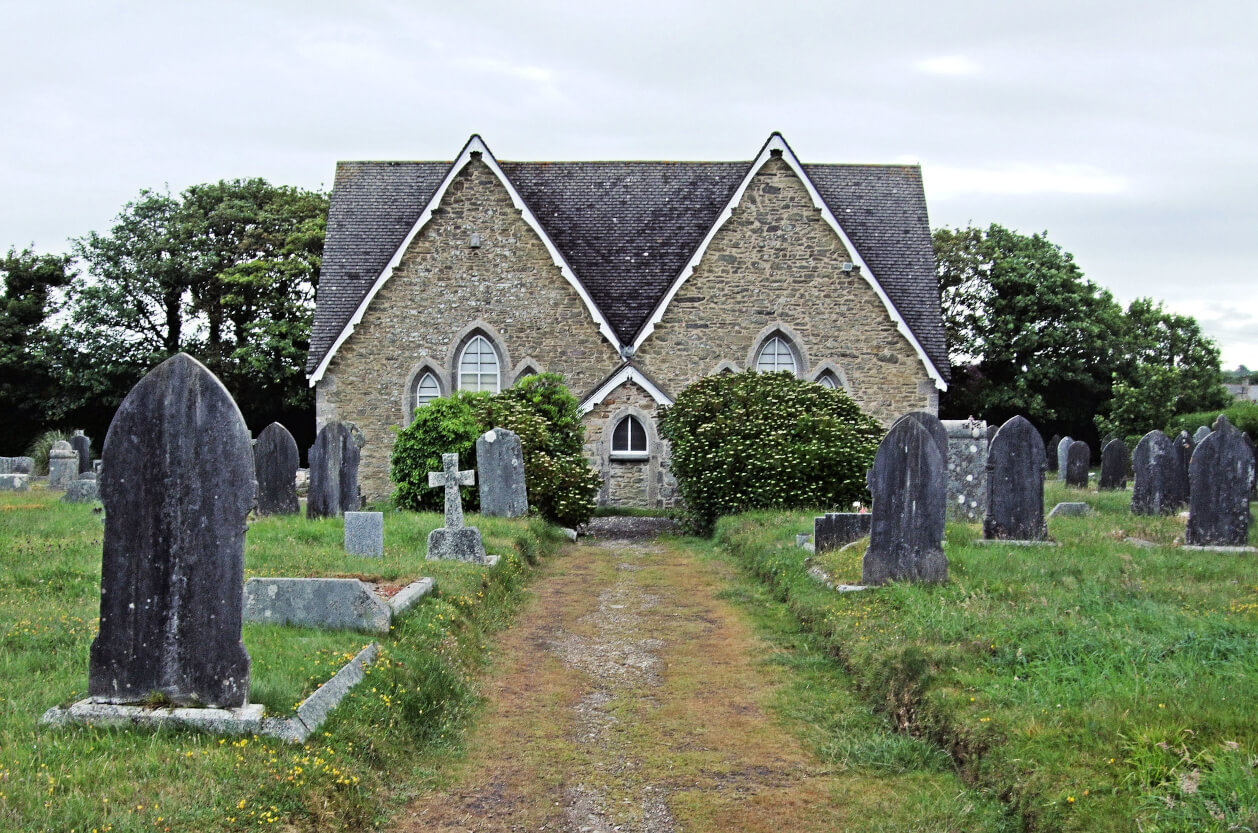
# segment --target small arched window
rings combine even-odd
[[[477,335],[468,341],[459,357],[458,368],[458,387],[463,390],[498,393],[500,389],[500,361],[497,353],[488,339],[481,335]]]
[[[838,389],[840,386],[832,373],[828,371],[825,371],[815,380],[817,384],[830,389]]]
[[[638,418],[632,415],[627,415],[616,424],[612,434],[611,455],[618,458],[646,458],[649,451],[647,433],[644,426]]]
[[[414,407],[422,406],[441,396],[440,384],[435,374],[430,371],[425,371],[418,381],[415,390],[415,398]]]
[[[528,376],[539,375],[540,372],[530,364],[526,364],[516,375],[514,384],[518,384],[522,379]]]
[[[756,370],[761,372],[787,371],[796,374],[797,366],[795,354],[787,340],[776,334],[766,341],[756,358]]]

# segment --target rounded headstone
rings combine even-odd
[[[1057,467],[1060,480],[1065,480],[1067,471],[1067,456],[1070,445],[1074,442],[1070,436],[1064,436],[1057,446]]]
[[[329,422],[319,432],[309,452],[310,474],[307,502],[307,518],[340,516],[347,511],[357,511],[359,507],[358,471],[361,445],[357,430],[353,425],[339,422]]]
[[[1130,464],[1130,456],[1125,443],[1121,439],[1113,438],[1103,447],[1100,476],[1098,485],[1099,489],[1122,489],[1126,487],[1127,475]]]
[[[988,505],[984,523],[984,537],[988,539],[1041,540],[1047,538],[1043,502],[1044,474],[1047,467],[1047,455],[1039,434],[1029,420],[1019,415],[1012,418],[1000,427],[992,441],[987,460],[988,489]]]
[[[891,581],[947,581],[947,560],[942,549],[946,508],[945,456],[929,432],[914,419],[902,418],[895,423],[880,445],[868,477],[868,484],[873,500],[870,542],[864,557],[862,584],[876,585]]]
[[[71,446],[78,456],[79,470],[80,474],[91,470],[92,466],[91,455],[90,451],[91,445],[90,439],[81,431],[76,431],[75,435],[71,437],[70,442]]]
[[[1177,502],[1175,484],[1179,477],[1179,458],[1174,442],[1160,430],[1154,430],[1145,435],[1137,444],[1133,457],[1134,480],[1133,484],[1131,510],[1135,515],[1164,515],[1174,513],[1181,504]]]
[[[913,411],[903,415],[900,419],[913,419],[927,431],[936,443],[946,461],[948,454],[948,431],[936,415],[925,411]]]
[[[1067,486],[1078,488],[1087,488],[1090,459],[1090,447],[1084,441],[1072,441],[1067,453],[1065,482]]]
[[[1060,435],[1054,434],[1048,441],[1046,449],[1047,471],[1058,471],[1058,466],[1057,451],[1062,439]]]
[[[266,427],[260,434],[253,448],[258,489],[258,514],[262,516],[298,514],[299,508],[296,481],[296,474],[299,460],[298,447],[290,432],[281,423],[275,422]]]
[[[1185,540],[1189,545],[1210,546],[1244,546],[1248,543],[1249,513],[1249,496],[1254,475],[1254,455],[1238,430],[1220,415],[1213,431],[1197,446],[1190,463],[1190,505]]]

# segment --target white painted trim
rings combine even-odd
[[[691,259],[684,267],[632,345],[632,350],[636,352],[661,320],[673,298],[698,266],[716,234],[730,218],[734,209],[739,205],[753,178],[772,157],[773,151],[780,151],[783,159],[804,185],[815,207],[820,210],[825,221],[840,238],[855,264],[860,267],[860,274],[876,293],[900,332],[912,345],[938,390],[947,390],[947,384],[885,292],[830,209],[820,195],[784,138],[778,133],[773,133],[733,195],[714,223]]]
[[[420,216],[384,268],[314,372],[309,378],[309,386],[314,387],[325,373],[332,359],[357,326],[377,293],[393,274],[413,240],[429,221],[454,179],[473,158],[473,154],[480,154],[482,160],[502,183],[522,217],[540,238],[564,278],[578,293],[603,335],[619,353],[622,346],[609,324],[573,271],[500,167],[493,155],[479,135],[472,135]]]
[[[583,416],[593,410],[597,405],[602,403],[610,393],[627,382],[631,381],[638,385],[650,395],[657,405],[669,406],[673,404],[672,400],[638,370],[630,365],[625,365],[614,375],[581,403],[579,407],[579,414]]]

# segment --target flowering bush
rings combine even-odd
[[[797,378],[788,373],[747,372],[709,376],[684,389],[661,417],[661,433],[671,444],[671,468],[686,504],[687,520],[696,531],[708,532],[717,518],[755,508],[835,508],[845,512],[854,500],[868,500],[864,477],[872,462],[884,430],[873,418],[863,413],[846,393]]]

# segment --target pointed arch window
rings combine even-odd
[[[414,407],[419,407],[427,404],[442,395],[439,381],[434,373],[426,370],[421,376],[416,384]]]
[[[649,455],[648,435],[645,428],[640,420],[636,416],[626,415],[615,426],[612,433],[611,456],[620,459],[646,459]]]
[[[760,372],[788,371],[793,374],[797,372],[798,365],[795,353],[790,343],[780,335],[774,335],[765,342],[756,357],[756,369]]]
[[[498,393],[501,385],[500,358],[490,341],[482,335],[475,335],[467,343],[460,354],[458,364],[458,387],[463,390]]]
[[[838,389],[840,386],[833,374],[829,371],[825,371],[816,379],[816,383],[824,387],[831,389]]]

